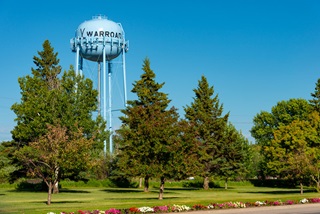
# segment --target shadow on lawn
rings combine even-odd
[[[129,201],[127,200],[134,201],[142,201],[140,200],[149,201],[159,201],[158,197],[156,196],[154,197],[138,198],[105,198],[105,200],[109,200],[110,201],[114,200],[119,201]],[[163,196],[165,197],[162,200],[178,199],[187,198],[189,197],[181,197]]]
[[[190,187],[185,187],[181,188],[177,187],[165,187],[165,191],[168,190],[184,191],[187,191],[200,190],[200,188]]]
[[[134,193],[143,192],[143,190],[139,189],[105,189],[100,191],[115,193]]]
[[[66,204],[81,203],[85,203],[82,201],[53,201],[55,200],[51,201],[51,204]],[[44,204],[42,203],[47,204],[47,201],[40,201],[42,202],[38,201],[40,202],[28,202],[31,203],[39,203]]]
[[[266,194],[280,194],[278,195],[285,194],[291,194],[296,193],[300,194],[300,189],[296,189],[298,190],[294,190],[278,191],[280,190],[274,191],[262,191],[252,192],[254,191],[246,192],[239,192],[242,193],[246,193],[261,194],[261,193]],[[305,190],[302,192],[307,193],[317,192],[314,190]]]
[[[116,193],[144,193],[143,189],[120,189],[116,188],[118,189],[105,189],[100,191],[102,191]],[[187,187],[183,188],[175,187],[165,187],[165,192],[178,191],[192,191],[199,190],[199,188]],[[149,193],[153,193],[151,192],[158,193],[159,191],[160,190],[156,187],[151,188],[153,189],[149,189]]]
[[[59,192],[62,193],[91,193],[89,191],[79,190],[64,189],[60,189]]]

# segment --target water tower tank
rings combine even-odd
[[[103,16],[99,15],[100,16],[94,16],[91,20],[81,23],[77,29],[75,34],[75,38],[70,39],[71,48],[73,52],[77,52],[77,44],[80,49],[79,51],[80,56],[88,60],[98,62],[103,62],[103,51],[104,47],[106,48],[105,53],[106,60],[109,61],[117,57],[122,52],[122,48],[125,42],[123,37],[124,33],[121,24],[112,21]]]

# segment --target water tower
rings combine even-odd
[[[83,69],[83,59],[99,63],[98,64],[98,80],[99,102],[99,113],[103,112],[103,117],[107,122],[107,125],[110,132],[110,152],[111,154],[113,149],[112,136],[113,131],[112,122],[112,87],[111,83],[112,79],[112,60],[116,58],[122,53],[121,65],[122,63],[123,77],[124,108],[127,102],[126,83],[126,77],[125,54],[128,50],[128,41],[125,41],[125,34],[121,24],[109,20],[104,16],[99,15],[93,17],[93,18],[80,24],[75,33],[75,37],[70,40],[71,50],[76,53],[75,70],[77,75],[82,75]],[[107,75],[108,77],[108,111],[107,108]],[[109,120],[107,120],[107,112],[109,117]],[[106,153],[106,142],[104,148]],[[102,74],[101,71],[101,62],[102,64]]]

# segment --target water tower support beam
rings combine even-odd
[[[105,56],[106,52],[106,47],[104,43],[103,52],[103,98],[104,96],[103,103],[103,117],[105,121],[107,121],[107,117],[106,113],[107,115],[106,108],[106,54]],[[106,154],[106,145],[107,143],[105,139],[104,147],[104,151]]]
[[[101,96],[102,96],[101,93],[101,64],[102,63],[98,62],[98,115],[101,115],[101,99],[102,101]]]
[[[126,44],[125,43],[125,39],[124,42],[122,50],[122,57],[123,73],[123,77],[124,93],[124,106],[126,109],[127,105],[127,95],[126,80],[126,68],[125,53]]]
[[[76,71],[75,69],[76,75],[77,77],[79,73],[79,56],[80,48],[78,43],[76,46],[76,62],[75,67]]]
[[[109,130],[110,134],[109,138],[110,148],[110,154],[114,153],[113,152],[113,141],[112,136],[113,138],[112,127],[112,84],[111,86],[112,80],[112,64],[109,60],[108,62],[108,72],[109,88],[109,111],[108,109],[109,115]]]

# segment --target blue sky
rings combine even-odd
[[[109,0],[81,1],[24,1],[0,0],[0,39],[1,43],[0,60],[0,71],[2,75],[0,86],[0,141],[12,139],[10,132],[15,125],[14,119],[16,115],[10,109],[12,104],[21,100],[18,78],[31,74],[31,67],[34,67],[33,58],[42,48],[42,44],[47,38],[58,54],[63,71],[75,63],[75,54],[71,52],[69,42],[78,26],[83,22],[99,14],[106,15],[110,20],[121,23],[130,43],[129,51],[126,56],[128,99],[135,99],[131,91],[133,82],[140,78],[143,60],[147,57],[151,60],[151,67],[156,74],[156,81],[165,83],[162,91],[168,94],[172,105],[179,109],[180,117],[184,116],[183,107],[191,103],[194,96],[193,89],[197,87],[199,80],[203,74],[218,94],[220,101],[224,106],[225,113],[230,112],[230,121],[251,141],[250,131],[253,117],[262,110],[268,111],[280,101],[295,98],[311,99],[310,93],[314,92],[315,84],[320,75],[320,0],[210,0],[131,0],[113,1]],[[95,70],[94,65],[88,64],[88,70]]]

